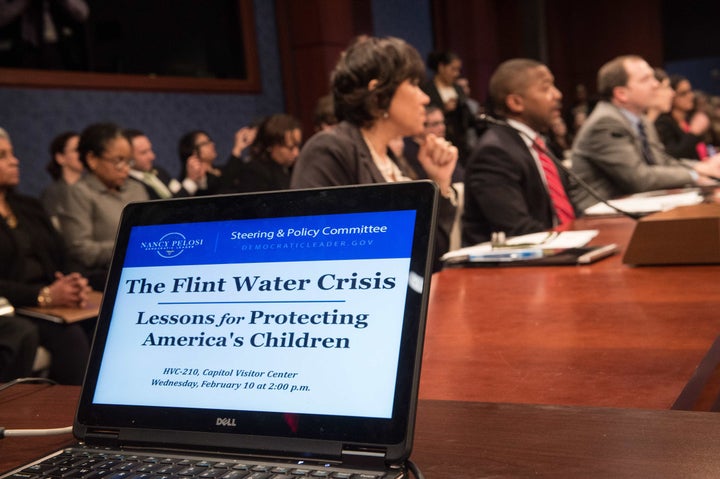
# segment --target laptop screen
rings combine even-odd
[[[99,404],[245,410],[390,418],[394,398],[398,356],[406,295],[415,214],[414,210],[144,226],[132,227],[126,253],[110,326],[93,401]]]
[[[78,418],[83,423],[124,428],[163,429],[254,435],[391,443],[402,441],[415,400],[434,200],[434,188],[424,183],[223,196],[128,205],[124,213]]]

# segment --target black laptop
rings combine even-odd
[[[188,478],[257,479],[311,477],[350,478],[404,478],[412,444],[434,237],[437,188],[430,182],[403,183],[206,197],[129,204],[123,212],[88,369],[73,429],[81,444],[1,477],[34,478],[51,469],[54,477],[81,477],[85,479],[155,479]]]

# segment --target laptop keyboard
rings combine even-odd
[[[291,465],[275,464],[271,463],[255,464],[234,460],[222,461],[151,455],[124,454],[110,453],[77,449],[68,449],[59,454],[27,467],[8,476],[7,479],[191,479],[290,479],[313,478],[344,479],[398,479],[405,476],[400,472],[396,474],[374,473],[363,471],[353,471],[331,467],[307,467],[295,464]]]

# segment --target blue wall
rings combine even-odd
[[[669,62],[665,64],[665,68],[669,74],[679,74],[688,78],[693,88],[694,89],[701,90],[712,95],[720,95],[720,57],[715,57],[711,58],[702,58]]]
[[[374,35],[379,36],[395,36],[403,39],[415,47],[420,53],[424,60],[433,47],[433,42],[430,0],[372,0],[372,8]]]
[[[51,180],[43,168],[49,159],[48,146],[53,137],[64,131],[73,130],[79,131],[91,123],[99,121],[113,121],[124,127],[136,128],[145,131],[153,143],[157,158],[156,162],[174,173],[180,172],[176,149],[177,141],[182,134],[190,130],[201,129],[208,131],[215,141],[219,155],[218,163],[224,163],[231,150],[234,132],[257,118],[284,110],[281,69],[277,41],[274,2],[269,0],[254,0],[258,55],[261,73],[262,93],[255,95],[231,94],[161,93],[151,92],[13,88],[0,88],[0,126],[6,129],[11,136],[16,154],[21,162],[21,182],[19,191],[37,196]],[[380,36],[397,36],[417,47],[424,59],[432,47],[432,26],[429,0],[372,0],[374,34]]]
[[[81,130],[90,123],[101,121],[113,121],[124,127],[138,128],[146,132],[154,145],[158,163],[173,173],[179,172],[179,162],[176,151],[178,138],[188,130],[201,129],[207,130],[216,142],[219,155],[218,162],[223,163],[231,150],[234,131],[259,117],[284,110],[284,104],[275,19],[274,2],[263,0],[255,0],[254,5],[262,87],[262,92],[256,95],[226,94],[166,93],[51,89],[0,88],[0,126],[6,129],[11,136],[16,155],[21,160],[21,182],[19,191],[36,196],[51,181],[43,166],[49,161],[48,145],[54,136],[66,130]]]

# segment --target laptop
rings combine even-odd
[[[412,444],[435,230],[438,189],[429,181],[402,183],[217,196],[132,203],[124,208],[73,431],[79,444],[38,461],[17,476],[14,470],[0,477],[33,477],[48,466],[81,469],[80,478],[163,479],[200,475],[204,479],[319,477],[346,478],[404,478]],[[62,476],[77,477],[64,468]],[[134,461],[138,468],[123,465]]]

